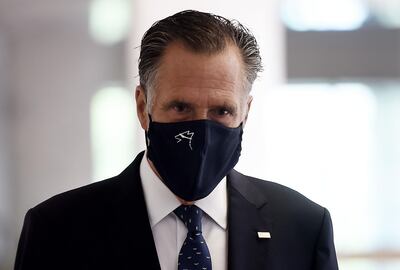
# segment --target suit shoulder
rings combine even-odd
[[[248,176],[238,172],[235,172],[237,178],[241,179],[242,190],[245,189],[243,186],[247,187],[247,192],[249,193],[256,194],[260,197],[266,200],[270,204],[279,206],[279,208],[297,211],[301,209],[303,211],[313,212],[319,215],[324,215],[325,208],[308,198],[304,195],[297,191],[293,189],[278,183],[257,178],[250,176]]]
[[[235,172],[235,176],[231,177],[234,183],[236,190],[249,201],[258,206],[265,215],[273,218],[275,222],[283,228],[298,231],[307,232],[316,238],[325,219],[329,213],[325,208],[298,192],[288,187],[274,182],[263,180],[253,177],[248,176]]]
[[[74,214],[87,211],[92,211],[98,208],[102,208],[111,200],[117,196],[121,180],[118,176],[93,183],[58,194],[36,205],[32,210],[38,213],[42,216],[52,216]]]
[[[130,165],[118,175],[111,178],[90,184],[61,193],[52,197],[32,208],[32,211],[37,212],[43,215],[47,214],[51,216],[67,215],[75,216],[80,214],[83,215],[89,215],[93,213],[105,212],[111,208],[113,203],[119,201],[122,195],[126,195],[127,191],[132,189],[140,179],[139,168],[144,152],[140,152]]]

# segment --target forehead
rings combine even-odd
[[[229,44],[223,51],[210,54],[208,53],[200,53],[194,52],[188,49],[180,42],[175,42],[167,46],[161,60],[157,71],[156,82],[156,87],[161,91],[166,89],[191,88],[203,88],[220,90],[243,91],[245,78],[244,73],[243,62],[239,50],[236,46]]]

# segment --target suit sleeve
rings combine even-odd
[[[46,235],[42,233],[44,228],[40,223],[40,221],[33,209],[30,209],[25,216],[24,223],[19,242],[15,261],[14,270],[39,269],[44,269],[40,258],[43,251],[43,242],[45,241]]]
[[[338,266],[335,248],[334,243],[332,221],[328,210],[324,208],[324,214],[322,223],[318,239],[316,245],[314,257],[314,266],[313,270],[338,270]]]

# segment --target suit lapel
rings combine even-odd
[[[141,183],[139,170],[141,161],[143,156],[143,152],[136,157],[135,161],[117,177],[116,181],[121,181],[119,188],[121,189],[116,192],[118,195],[113,202],[113,213],[114,218],[111,222],[111,237],[112,249],[114,253],[114,257],[117,258],[115,269],[136,269],[144,265],[146,269],[160,270],[160,267],[149,220]]]
[[[257,232],[270,232],[273,237],[271,218],[268,217],[267,202],[265,198],[257,188],[253,181],[249,181],[247,177],[233,170],[228,176],[228,269],[233,270],[255,270],[266,269],[266,265],[269,258],[269,253],[268,251],[271,239],[259,238]]]

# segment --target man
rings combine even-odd
[[[29,210],[26,216],[17,254],[15,269],[208,269],[259,270],[263,269],[322,270],[337,269],[331,221],[328,211],[294,191],[277,184],[245,176],[233,170],[241,152],[241,139],[252,100],[249,94],[252,84],[261,68],[261,59],[256,41],[249,31],[240,24],[215,15],[193,11],[183,11],[156,23],[146,32],[142,40],[139,64],[140,83],[135,92],[138,118],[146,136],[147,151],[138,155],[131,165],[118,176],[58,195]]]

